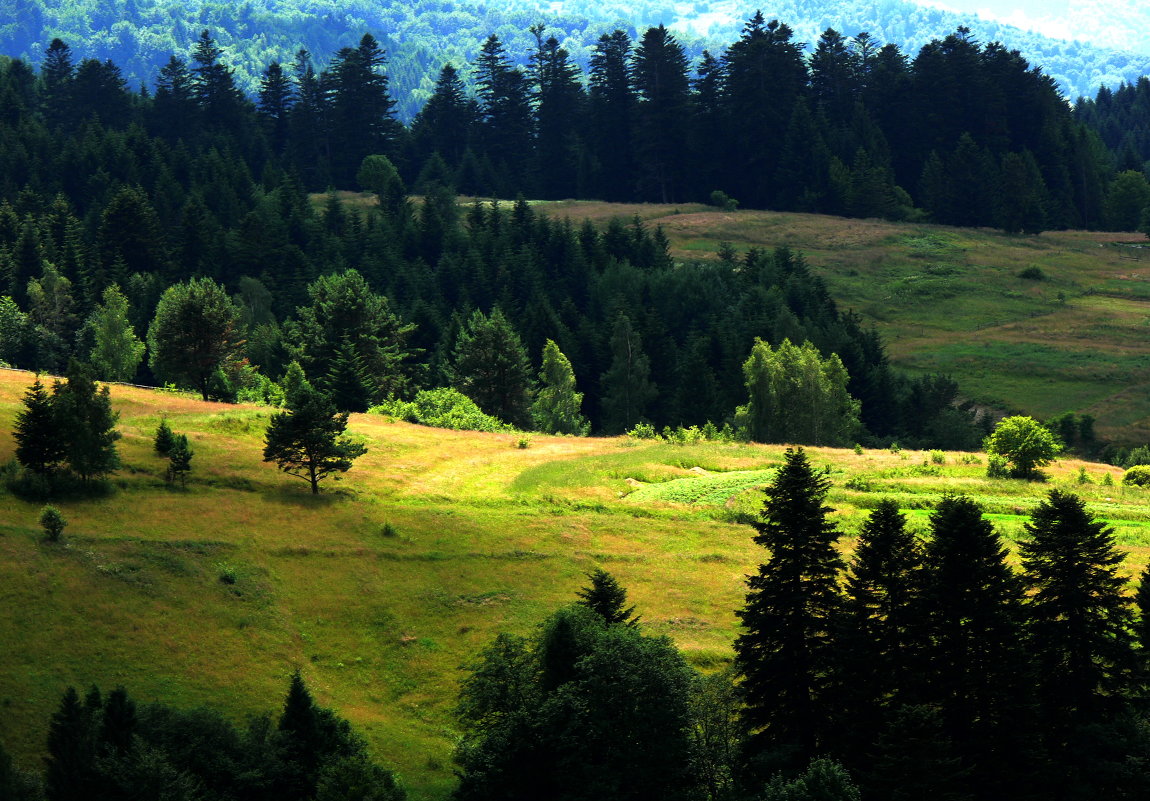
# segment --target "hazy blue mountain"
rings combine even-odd
[[[260,73],[272,59],[289,65],[300,48],[307,48],[322,67],[339,48],[355,45],[364,32],[374,33],[390,54],[389,73],[401,118],[410,118],[429,95],[441,66],[449,60],[460,68],[470,63],[487,35],[497,33],[513,57],[524,63],[535,39],[527,28],[542,21],[582,66],[599,36],[621,26],[635,37],[648,27],[661,23],[673,28],[693,59],[706,47],[718,52],[734,38],[757,4],[729,0],[698,0],[692,3],[667,0],[502,0],[498,2],[423,0],[259,0],[0,0],[0,53],[38,63],[51,40],[58,36],[71,46],[75,58],[112,59],[132,86],[150,85],[172,52],[187,57],[202,29],[210,29],[245,91],[255,91]],[[851,36],[865,30],[881,41],[897,43],[912,56],[922,44],[967,24],[979,41],[997,40],[1019,51],[1058,80],[1069,100],[1150,72],[1150,55],[1103,48],[1085,41],[1054,40],[1007,24],[900,0],[781,0],[763,9],[766,15],[790,24],[801,41],[812,41],[829,26]],[[1142,49],[1150,21],[1150,9],[1102,5],[1101,0],[1053,0],[1041,3],[1018,0],[1032,19],[1066,6],[1080,31],[1091,31],[1092,40]],[[954,4],[975,7],[980,0],[953,0]]]

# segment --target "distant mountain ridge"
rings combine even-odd
[[[497,33],[514,59],[525,61],[535,40],[528,27],[542,21],[578,62],[584,66],[599,36],[621,26],[634,36],[661,22],[674,30],[694,59],[707,47],[716,53],[736,38],[743,24],[761,4],[724,0],[674,3],[669,0],[560,0],[553,2],[518,0],[497,4],[435,0],[308,0],[248,0],[238,3],[191,0],[0,0],[0,54],[23,58],[38,64],[53,37],[64,39],[78,56],[115,61],[133,87],[152,86],[160,66],[174,53],[186,57],[202,29],[210,29],[245,90],[253,94],[263,69],[273,60],[288,64],[302,46],[323,64],[341,47],[354,46],[364,32],[373,32],[389,53],[388,71],[400,118],[410,119],[430,94],[438,71],[447,60],[460,68],[471,63],[486,36]],[[829,26],[851,36],[865,30],[880,41],[897,43],[910,57],[925,43],[967,25],[979,41],[1002,41],[1056,79],[1069,101],[1150,73],[1150,55],[1100,48],[1081,41],[1059,41],[1003,24],[899,0],[783,0],[763,7],[763,14],[789,24],[800,41],[812,42]],[[1150,12],[1125,8],[1132,25]],[[1100,13],[1088,17],[1101,26],[1118,11]],[[1094,0],[1073,4],[1084,9]]]

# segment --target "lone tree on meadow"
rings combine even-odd
[[[610,573],[600,568],[586,575],[590,580],[590,586],[581,589],[576,593],[580,599],[577,603],[590,609],[600,616],[608,625],[619,624],[634,628],[638,625],[639,617],[634,615],[635,606],[626,606],[627,592]]]
[[[319,494],[319,482],[331,474],[346,472],[352,465],[353,460],[366,453],[366,448],[344,436],[348,419],[348,412],[337,412],[329,398],[300,377],[295,387],[286,400],[287,410],[272,416],[265,436],[264,461],[275,462],[281,471],[308,481],[313,494]]]
[[[1004,457],[1011,466],[1011,476],[1028,479],[1039,478],[1038,468],[1049,464],[1062,449],[1056,437],[1044,426],[1032,418],[1025,416],[1012,416],[1001,419],[985,443],[986,453]]]

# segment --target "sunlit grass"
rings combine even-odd
[[[112,387],[113,402],[121,414],[123,468],[109,497],[58,502],[69,522],[62,547],[41,542],[37,505],[0,493],[0,593],[8,611],[0,620],[0,738],[23,766],[37,766],[49,715],[66,685],[126,686],[138,700],[214,706],[237,718],[278,709],[290,672],[299,667],[319,699],[351,720],[379,757],[401,771],[414,799],[443,799],[453,785],[450,754],[457,732],[451,715],[464,665],[499,631],[527,633],[559,605],[571,602],[593,568],[607,568],[627,588],[648,632],[670,636],[696,667],[714,669],[729,661],[747,577],[765,556],[745,523],[761,506],[761,487],[781,460],[785,446],[703,443],[687,446],[622,438],[534,437],[528,449],[518,449],[515,435],[444,431],[354,414],[350,428],[370,449],[340,483],[329,483],[319,498],[259,458],[269,409],[218,404],[126,387]],[[883,497],[895,497],[919,530],[943,493],[964,492],[977,498],[1008,537],[1019,537],[1028,512],[1052,486],[1080,492],[1094,512],[1112,524],[1129,555],[1127,571],[1141,570],[1150,551],[1150,491],[1099,483],[1118,469],[1068,460],[1052,465],[1045,485],[985,478],[985,456],[947,452],[939,465],[925,451],[809,449],[810,459],[833,482],[828,501],[848,552],[869,510]],[[152,436],[161,416],[191,440],[196,453],[187,490],[173,490],[162,481],[163,459],[152,452]],[[0,373],[0,430],[7,432],[31,374]],[[11,439],[0,435],[0,462],[12,455]],[[1085,467],[1091,484],[1077,484],[1079,467]]]

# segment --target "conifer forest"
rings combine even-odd
[[[158,53],[143,23],[121,30],[124,61],[92,56],[101,40],[67,39],[76,17],[23,0],[1,1],[0,33],[57,31],[38,52],[0,54],[0,366],[33,372],[14,418],[3,492],[39,513],[44,547],[67,547],[69,522],[93,497],[133,503],[109,478],[124,467],[112,382],[154,387],[190,400],[268,407],[263,455],[316,502],[353,504],[333,486],[378,446],[355,434],[354,415],[370,412],[409,422],[510,436],[526,451],[533,436],[789,445],[759,492],[757,513],[729,512],[761,552],[735,616],[740,627],[724,663],[697,670],[669,637],[654,634],[611,565],[579,573],[583,586],[532,628],[498,634],[458,673],[450,797],[462,801],[855,801],[1150,798],[1150,573],[1131,581],[1110,519],[1064,486],[1044,488],[1010,542],[978,501],[950,488],[916,518],[894,498],[875,499],[847,530],[826,501],[833,479],[803,447],[985,451],[990,478],[1035,485],[1057,454],[1107,455],[1087,413],[1042,423],[978,406],[949,374],[896,370],[873,320],[835,301],[815,261],[794,247],[720,249],[717,258],[685,258],[658,224],[635,215],[585,222],[547,213],[547,201],[578,199],[624,204],[704,205],[733,216],[747,209],[985,229],[1026,238],[1057,230],[1150,234],[1150,78],[1134,77],[1073,100],[1047,68],[963,25],[910,50],[866,32],[826,30],[806,43],[785,20],[752,11],[727,40],[687,38],[665,26],[581,25],[578,38],[538,15],[485,31],[472,50],[402,52],[399,79],[388,31],[359,30],[315,52],[270,40],[276,4],[245,4],[247,38],[197,26],[190,51]],[[261,714],[242,720],[225,707],[190,709],[87,680],[56,688],[38,760],[11,757],[0,724],[0,800],[326,801],[409,797],[387,751],[313,696],[306,665],[293,665]],[[213,452],[161,420],[154,436],[168,492],[188,492]],[[420,4],[426,25],[448,26],[451,4]],[[1134,486],[1147,448],[1123,453]],[[20,616],[22,599],[0,592],[6,615]],[[634,15],[658,16],[658,3],[640,2]],[[234,586],[238,573],[225,564],[218,581]]]

